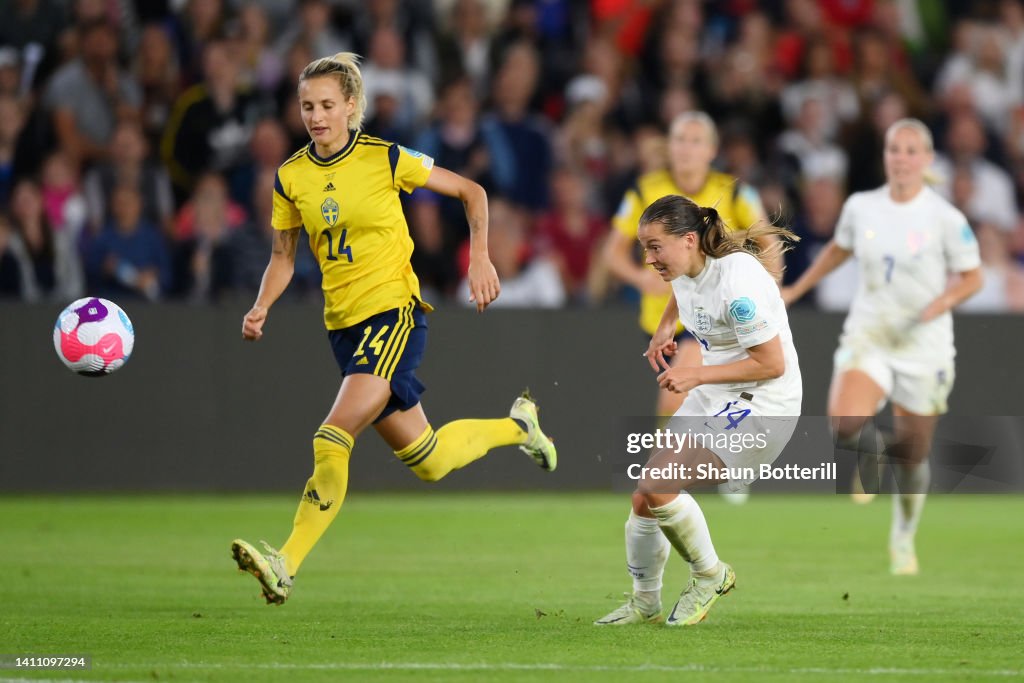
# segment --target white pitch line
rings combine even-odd
[[[302,671],[419,671],[513,671],[608,672],[636,673],[649,672],[686,673],[746,673],[808,675],[914,676],[931,677],[945,677],[963,674],[981,676],[1024,677],[1024,670],[1011,670],[1007,669],[983,670],[966,667],[953,669],[933,668],[907,668],[885,667],[853,668],[803,667],[788,668],[757,666],[716,666],[696,663],[676,666],[651,664],[637,665],[598,665],[547,663],[443,663],[421,662],[340,662],[326,663],[229,665],[213,663],[183,661],[178,663],[146,664],[146,667],[173,669],[244,669]],[[121,664],[110,668],[134,668]]]
[[[0,683],[97,683],[97,680],[103,679],[45,679],[33,678],[29,679],[23,678],[0,678]],[[152,681],[119,681],[119,683],[152,683]]]

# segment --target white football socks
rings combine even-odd
[[[655,519],[638,516],[632,510],[625,525],[625,539],[628,570],[633,579],[633,593],[644,602],[660,607],[660,594],[663,584],[662,580],[666,563],[669,555],[670,544]]]
[[[701,508],[693,497],[687,492],[682,492],[679,496],[663,506],[649,508],[656,518],[661,530],[671,544],[691,566],[691,570],[694,575],[708,577],[716,574],[720,571],[719,560],[711,539],[709,530]]]
[[[916,532],[922,512],[930,482],[930,466],[927,460],[915,466],[909,466],[901,464],[894,465],[893,469],[897,491],[893,495],[893,512],[891,532],[891,537],[902,536],[908,536],[913,537]]]

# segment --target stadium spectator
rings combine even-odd
[[[713,77],[709,78],[703,98],[706,111],[717,121],[728,123],[735,119],[747,120],[752,127],[755,140],[774,138],[784,126],[778,99],[783,83],[760,46],[769,39],[761,34],[769,31],[763,15],[756,13],[743,17],[741,34],[748,39],[730,47],[716,66]],[[703,94],[697,90],[698,97]]]
[[[119,55],[134,55],[138,48],[139,36],[139,23],[134,3],[126,2],[111,3],[106,0],[72,0],[70,25],[74,27],[94,22],[105,22],[114,29],[117,36],[120,50]],[[64,31],[68,36],[68,43],[74,44],[74,28]]]
[[[853,59],[850,42],[845,32],[828,24],[821,4],[813,0],[786,0],[785,5],[785,16],[775,41],[773,62],[783,76],[788,79],[795,79],[799,77],[801,65],[805,63],[805,52],[810,44],[823,39],[833,52],[833,62],[838,72],[844,74],[850,71]]]
[[[274,51],[285,57],[295,45],[301,45],[317,57],[353,49],[350,37],[343,35],[336,30],[331,22],[332,8],[328,0],[298,0],[298,10],[292,12],[292,19],[274,44]],[[294,59],[285,58],[289,67],[294,65]],[[288,70],[293,77],[298,73]]]
[[[25,122],[25,115],[17,99],[9,94],[0,94],[0,206],[6,205],[17,178],[28,175],[23,168],[24,163],[19,156],[19,143]]]
[[[279,113],[279,117],[284,126],[289,139],[289,150],[295,150],[308,145],[308,135],[305,130],[298,108],[294,106],[294,99],[298,88],[297,74],[301,73],[302,68],[312,60],[312,52],[305,43],[297,42],[287,52],[285,74],[274,95],[275,111]]]
[[[78,168],[66,153],[58,150],[47,157],[42,169],[40,189],[48,222],[53,228],[55,233],[69,232],[75,242],[79,239],[87,222],[87,212],[85,202],[80,189]]]
[[[161,155],[168,168],[178,202],[182,201],[194,188],[197,176],[208,170],[229,175],[236,171],[245,159],[252,130],[261,113],[260,104],[251,91],[238,84],[239,64],[228,41],[216,41],[208,44],[204,52],[205,80],[188,89],[177,99],[161,143]]]
[[[496,121],[479,119],[479,107],[470,79],[463,77],[443,86],[437,108],[438,118],[416,139],[415,149],[433,158],[436,163],[478,183],[491,193],[503,194],[511,190],[515,179],[515,159],[511,145]],[[459,247],[469,236],[464,208],[458,199],[436,195],[422,188],[414,191],[410,203],[410,226],[416,247],[413,257],[414,269],[433,291],[450,295],[460,279],[454,255]]]
[[[53,293],[59,300],[67,287],[58,288],[56,254],[54,246],[54,231],[47,218],[40,190],[36,184],[29,180],[22,180],[15,186],[10,204],[13,232],[8,248],[18,264],[20,297],[25,301],[34,302],[48,299]]]
[[[20,261],[14,245],[15,238],[9,216],[0,212],[0,299],[22,299],[22,275]]]
[[[362,67],[367,82],[367,131],[375,135],[386,136],[404,144],[412,143],[410,138],[428,118],[434,103],[434,93],[429,78],[417,67],[406,66],[405,49],[398,31],[389,27],[380,27],[372,34],[366,61]]]
[[[67,24],[66,4],[55,0],[10,0],[0,4],[0,46],[9,46],[16,49],[22,59],[40,67],[41,73],[46,76],[57,63],[56,47],[60,33]]]
[[[587,183],[579,172],[569,167],[559,167],[554,171],[552,181],[552,209],[540,217],[536,231],[540,252],[552,258],[558,266],[569,302],[586,305],[596,302],[607,287],[607,271],[599,253],[608,229],[608,222],[588,208]]]
[[[454,255],[461,240],[453,242],[454,248],[445,240],[451,240],[451,225],[442,220],[442,204],[445,197],[418,189],[408,204],[410,233],[416,246],[410,261],[420,281],[424,296],[428,301],[450,300],[459,282],[460,276],[457,261]],[[468,228],[463,220],[458,223],[463,226],[468,236]]]
[[[179,65],[167,29],[160,24],[152,23],[145,26],[142,30],[140,47],[133,71],[142,93],[141,123],[151,149],[159,149],[160,141],[175,101],[180,92],[182,81]]]
[[[403,49],[403,62],[405,67],[418,70],[432,82],[437,82],[438,70],[434,21],[434,15],[431,2],[410,2],[403,0],[367,0],[357,4],[357,8],[352,17],[352,38],[355,52],[366,57],[370,55],[377,31],[387,29],[397,34]]]
[[[183,11],[172,16],[168,23],[174,39],[178,63],[184,84],[190,86],[197,84],[206,76],[208,77],[205,51],[208,44],[224,39],[227,17],[227,12],[224,0],[187,0]]]
[[[651,110],[657,107],[658,94],[650,90],[645,92],[643,83],[630,74],[630,65],[618,51],[610,39],[592,36],[583,49],[581,72],[576,77],[584,78],[589,76],[598,77],[606,89],[606,102],[608,125],[626,134],[631,133],[636,127],[651,123],[656,119]]]
[[[284,76],[284,54],[269,45],[271,27],[265,9],[258,4],[247,3],[241,7],[238,14],[240,59],[242,66],[241,77],[250,87],[264,93],[273,94]]]
[[[952,166],[962,163],[961,119],[982,117],[983,141],[970,186],[978,196],[969,212],[1009,233],[1020,217],[1016,204],[1024,194],[1024,1],[929,3],[857,0],[704,3],[699,0],[543,0],[370,0],[164,0],[136,4],[119,0],[0,0],[0,203],[2,212],[16,182],[39,177],[43,161],[58,147],[73,156],[88,197],[93,230],[103,223],[111,187],[126,181],[108,175],[130,153],[110,138],[121,123],[138,122],[172,179],[174,212],[179,212],[192,195],[195,178],[209,171],[226,176],[234,200],[253,210],[251,189],[265,165],[253,155],[278,158],[278,140],[264,143],[251,139],[257,122],[270,117],[285,128],[288,153],[309,143],[295,100],[297,74],[314,58],[362,44],[372,98],[365,130],[424,152],[539,215],[549,207],[553,165],[568,164],[583,172],[589,204],[607,218],[641,166],[657,157],[637,147],[657,140],[649,126],[667,127],[683,111],[706,109],[723,130],[720,165],[769,194],[784,180],[789,194],[781,203],[800,205],[804,172],[787,174],[777,149],[787,147],[792,167],[824,157],[798,122],[808,99],[820,104],[821,139],[838,147],[848,160],[847,191],[861,191],[882,184],[881,137],[890,123],[910,114],[926,115]],[[413,264],[443,297],[452,295],[458,280],[457,249],[467,231],[458,203],[418,193],[405,206],[417,249]],[[155,217],[151,192],[140,186],[146,219],[166,224],[166,201]],[[458,94],[465,76],[477,100]],[[447,152],[466,155],[464,163],[441,161]],[[148,161],[144,176],[160,172]],[[96,191],[99,174],[106,174],[101,193]]]
[[[978,313],[1024,313],[1024,265],[1014,260],[1009,252],[1004,234],[993,226],[982,223],[975,228],[982,263],[983,287],[973,296],[956,307],[957,312]]]
[[[856,91],[846,78],[841,77],[835,68],[833,50],[825,40],[819,39],[811,42],[805,49],[801,78],[782,89],[780,96],[782,110],[788,123],[794,123],[799,119],[805,100],[813,98],[822,104],[823,125],[827,139],[835,142],[842,128],[855,122],[860,115],[859,102]]]
[[[745,123],[735,120],[722,131],[721,149],[718,162],[722,170],[753,187],[759,187],[768,181],[769,171],[761,161],[762,156],[759,152],[755,139]]]
[[[606,124],[609,105],[607,86],[601,78],[591,75],[581,75],[574,78],[568,85],[566,93],[567,112],[564,119],[554,136],[554,150],[558,163],[576,168],[594,182],[601,183],[606,181],[611,171],[610,133]]]
[[[113,135],[107,157],[86,174],[83,189],[88,211],[89,223],[93,232],[98,232],[113,219],[109,200],[116,186],[131,186],[137,190],[142,200],[142,218],[145,222],[159,227],[162,234],[168,237],[172,235],[172,223],[175,209],[170,181],[165,168],[149,155],[148,143],[138,122],[126,121],[119,124]]]
[[[452,4],[446,27],[440,32],[437,48],[439,68],[439,80],[441,87],[466,76],[471,82],[475,95],[480,99],[488,96],[492,64],[492,32],[483,0],[455,0]]]
[[[869,110],[864,112],[858,121],[849,131],[845,139],[844,149],[849,153],[849,166],[847,187],[850,192],[862,191],[880,186],[885,183],[884,168],[881,160],[885,132],[891,124],[907,116],[906,103],[898,93],[889,92],[877,99]]]
[[[935,90],[941,100],[954,85],[963,85],[970,89],[972,101],[987,127],[1003,135],[1008,129],[1010,110],[1021,103],[1021,90],[1024,85],[1011,82],[1009,78],[1007,57],[1004,51],[1001,30],[992,25],[970,22],[962,30],[966,35],[967,51],[950,55],[937,76]]]
[[[800,113],[793,127],[788,128],[778,138],[777,142],[779,151],[785,158],[785,166],[790,169],[789,176],[796,186],[809,178],[828,177],[845,183],[848,166],[848,160],[844,150],[830,141],[828,135],[825,103],[817,97],[808,97],[803,100]]]
[[[637,178],[645,174],[665,169],[667,165],[667,144],[666,137],[662,129],[654,125],[643,125],[634,130],[630,135],[620,133],[611,136],[611,173],[605,185],[592,187],[590,191],[597,194],[592,203],[604,217],[613,216],[621,198],[636,182]]]
[[[566,302],[566,292],[563,286],[558,265],[548,256],[538,253],[535,245],[530,242],[529,212],[505,199],[492,196],[489,209],[489,251],[501,284],[501,296],[491,306],[510,308],[559,308]],[[476,307],[475,302],[470,299],[470,282],[467,276],[459,285],[456,297],[462,305]],[[463,250],[468,251],[468,243]]]
[[[119,68],[116,59],[118,47],[116,34],[110,25],[101,20],[78,26],[77,32],[81,42],[81,56],[57,70],[47,84],[43,100],[48,111],[52,114],[53,126],[60,146],[80,163],[96,161],[103,157],[118,120],[124,118],[134,119],[138,116],[142,100],[141,92],[133,77]]]
[[[853,82],[860,100],[860,110],[869,111],[878,100],[890,92],[896,92],[902,97],[911,115],[919,117],[927,117],[933,108],[928,96],[904,62],[895,59],[890,45],[883,34],[873,28],[864,28],[857,33],[854,42],[854,63]]]
[[[239,276],[241,252],[236,241],[236,234],[249,229],[243,224],[233,224],[229,211],[230,206],[227,193],[222,182],[215,182],[216,176],[209,176],[197,185],[197,190],[190,202],[193,227],[189,236],[176,242],[171,256],[173,273],[174,293],[194,302],[217,301],[226,293],[234,289]]]
[[[111,203],[112,219],[104,229],[91,240],[87,248],[86,268],[90,291],[110,299],[143,298],[152,301],[159,299],[170,288],[172,276],[170,258],[158,227],[142,220],[142,200],[137,189],[130,186],[119,186],[112,192]]]
[[[287,159],[294,150],[290,146],[290,141],[284,128],[275,118],[262,118],[254,127],[252,136],[249,143],[249,150],[246,160],[231,177],[230,191],[233,200],[245,207],[248,212],[253,209],[253,185],[256,179],[263,171],[276,168]]]
[[[1019,0],[1002,0],[999,4],[999,15],[998,28],[1003,32],[999,40],[1004,46],[1006,61],[1006,80],[1013,92],[1013,101],[1018,104],[1024,103],[1024,4]]]
[[[197,212],[198,214],[197,201],[201,198],[213,198],[226,203],[227,225],[233,230],[241,227],[246,222],[246,213],[244,207],[231,200],[227,182],[223,175],[213,172],[206,172],[198,180],[193,193],[187,202],[180,209],[174,219],[173,240],[180,241],[193,239],[196,235]]]
[[[969,113],[958,113],[951,119],[945,138],[945,154],[937,154],[933,168],[940,181],[936,188],[947,199],[952,197],[952,184],[956,166],[969,167],[972,178],[973,193],[967,205],[967,213],[979,221],[990,223],[1002,231],[1009,232],[1016,228],[1018,213],[1013,181],[1008,173],[985,157],[986,137],[981,118]]]
[[[833,237],[844,199],[842,182],[834,178],[823,176],[809,179],[801,186],[801,203],[802,209],[793,220],[793,230],[801,239],[786,256],[787,268],[787,284],[795,281],[796,277],[804,272]],[[812,291],[814,305],[822,310],[842,312],[848,311],[857,289],[858,276],[855,262],[851,259],[822,279]]]
[[[251,294],[258,292],[266,266],[266,260],[271,252],[274,232],[272,225],[273,200],[277,168],[260,170],[252,188],[253,204],[252,218],[242,224],[232,233],[231,246],[235,255],[235,277],[234,286],[237,290]],[[294,274],[288,290],[283,296],[292,299],[320,298],[321,294],[321,274],[317,262],[304,239],[297,247]]]
[[[534,212],[542,210],[548,205],[548,190],[547,183],[552,165],[552,153],[549,127],[544,121],[531,112],[530,105],[536,91],[540,66],[535,48],[525,41],[509,46],[493,84],[494,115],[485,116],[485,125],[496,123],[510,144],[515,162],[515,177],[508,198]]]

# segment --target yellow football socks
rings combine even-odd
[[[489,450],[501,446],[523,444],[527,437],[527,432],[512,418],[495,419],[466,419],[450,422],[436,432],[428,425],[425,431],[409,446],[396,452],[396,456],[424,481],[437,481],[452,471],[463,467],[485,455]]]
[[[315,465],[313,474],[307,483],[293,522],[293,530],[280,552],[285,556],[286,571],[293,577],[302,562],[335,517],[345,497],[348,480],[348,466],[353,443],[353,437],[342,429],[324,423],[317,431],[313,440]]]

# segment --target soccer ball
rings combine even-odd
[[[65,365],[78,374],[88,376],[102,376],[113,372],[124,365],[132,353],[135,336],[133,327],[128,317],[121,308],[109,300],[92,297],[77,300],[62,311],[57,320],[53,335],[54,345],[58,356]]]

